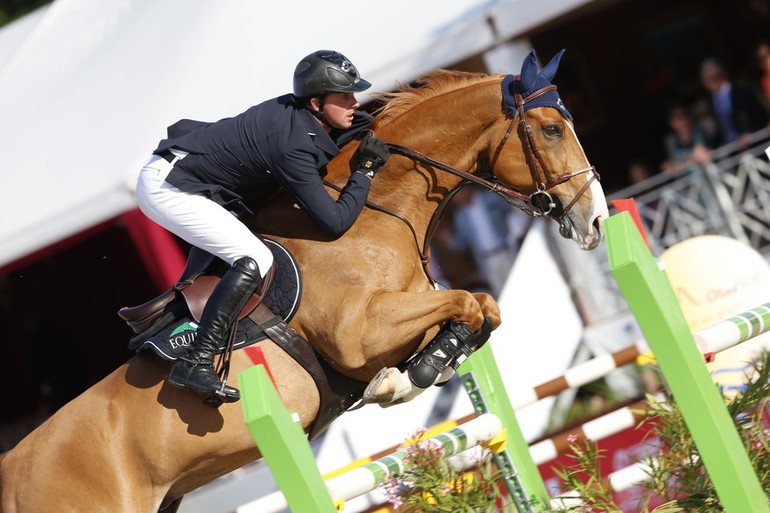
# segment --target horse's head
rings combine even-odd
[[[602,221],[608,217],[606,201],[595,169],[591,166],[576,135],[571,116],[551,82],[557,70],[563,49],[542,70],[538,70],[534,50],[524,60],[520,76],[506,75],[502,81],[503,111],[507,116],[497,124],[489,149],[489,160],[494,176],[513,189],[506,191],[514,204],[534,215],[548,216],[559,222],[561,236],[574,239],[583,249],[594,249],[600,243],[602,236]],[[509,141],[509,136],[517,134],[519,141]]]

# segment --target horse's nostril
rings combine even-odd
[[[603,225],[601,216],[598,216],[594,218],[592,225],[594,229],[598,235],[598,238],[601,239],[603,235]]]

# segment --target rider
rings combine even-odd
[[[204,403],[216,408],[222,401],[233,402],[239,399],[239,390],[222,384],[214,368],[214,355],[223,344],[239,312],[260,283],[273,263],[272,252],[238,218],[233,212],[255,212],[271,194],[282,187],[325,232],[338,237],[349,229],[362,210],[375,174],[390,156],[386,144],[367,129],[357,152],[358,165],[336,201],[326,192],[319,172],[340,150],[340,146],[370,125],[372,116],[356,109],[360,106],[354,95],[369,88],[371,84],[361,78],[355,66],[343,55],[335,51],[319,50],[303,58],[294,71],[293,92],[261,103],[236,116],[211,123],[181,120],[168,128],[168,138],[161,141],[140,173],[136,190],[138,205],[149,218],[191,244],[220,258],[231,266],[217,285],[204,309],[197,335],[187,352],[175,362],[168,377],[170,384],[204,395]]]

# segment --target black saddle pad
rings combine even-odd
[[[302,290],[301,271],[294,258],[286,248],[277,242],[270,239],[262,239],[274,254],[275,277],[268,292],[263,299],[263,303],[274,313],[288,323],[296,312],[299,306]],[[163,359],[174,361],[185,352],[196,336],[198,327],[183,300],[179,299],[169,311],[176,312],[172,321],[154,335],[147,337],[142,334],[135,336],[129,343],[129,349],[137,351],[150,349]],[[267,338],[261,328],[247,316],[238,322],[234,344],[235,349],[247,346]]]

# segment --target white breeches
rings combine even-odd
[[[259,267],[262,277],[273,264],[273,256],[270,250],[232,213],[218,204],[202,195],[185,193],[164,180],[174,166],[161,157],[153,155],[145,165],[139,175],[136,190],[136,200],[142,212],[155,222],[187,242],[216,256],[231,265],[240,258],[247,256],[253,258]]]

